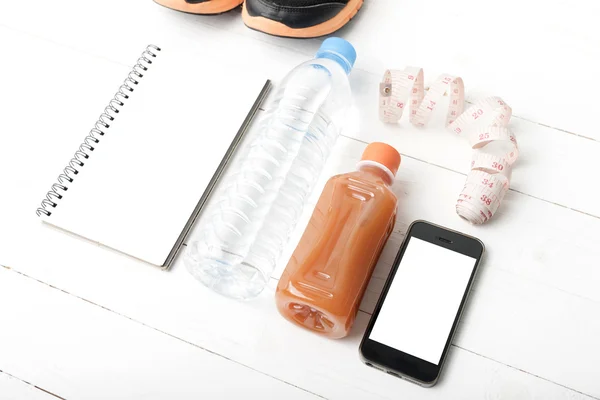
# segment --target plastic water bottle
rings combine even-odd
[[[288,74],[275,94],[273,102],[260,126],[258,135],[252,143],[238,170],[226,180],[220,197],[200,230],[199,239],[189,245],[185,258],[186,265],[191,274],[208,287],[226,296],[239,299],[248,299],[256,296],[264,289],[297,222],[344,123],[351,101],[351,93],[348,77],[356,58],[356,52],[351,44],[341,38],[329,38],[323,42],[314,59],[299,65]]]

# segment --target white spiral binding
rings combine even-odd
[[[64,195],[80,170],[85,164],[106,132],[110,127],[116,116],[129,98],[129,93],[133,92],[135,86],[137,86],[152,63],[152,58],[155,58],[161,49],[154,45],[148,45],[125,80],[115,95],[99,118],[61,174],[57,177],[57,182],[52,185],[41,205],[36,212],[38,216],[50,216]]]

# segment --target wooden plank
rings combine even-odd
[[[425,3],[393,0],[373,0],[366,2],[354,20],[338,33],[356,44],[360,50],[358,67],[379,74],[386,68],[417,64],[434,74],[444,72],[463,74],[474,98],[484,94],[502,95],[524,118],[600,140],[590,95],[600,90],[600,84],[594,77],[598,68],[600,35],[594,22],[600,6],[595,2],[581,2],[567,6],[558,1],[544,2],[542,18],[538,3],[523,4],[517,0],[508,0],[493,10],[493,18],[481,18],[481,4],[475,0],[469,0],[450,5],[442,0]],[[52,3],[37,0],[33,2],[7,3],[0,5],[0,23],[19,28],[75,47],[126,60],[132,50],[137,51],[135,47],[128,48],[133,41],[144,43],[151,37],[182,35],[197,39],[201,37],[199,25],[210,25],[220,30],[227,30],[287,49],[292,42],[295,51],[308,55],[313,54],[320,40],[291,41],[254,32],[243,26],[238,10],[218,16],[196,16],[173,12],[145,0],[122,2],[111,0],[83,6],[74,0]],[[46,15],[74,15],[78,16],[56,24]],[[35,6],[35,14],[29,11]]]
[[[16,165],[23,165],[18,174],[7,177],[5,184],[20,193],[2,199],[4,228],[1,233],[4,250],[0,262],[9,263],[39,278],[132,316],[168,331],[185,329],[189,338],[197,336],[181,317],[172,318],[170,308],[158,313],[154,311],[157,293],[179,292],[177,284],[168,287],[166,275],[158,275],[155,282],[145,284],[139,298],[131,298],[130,291],[149,272],[146,266],[131,269],[130,260],[118,258],[103,261],[104,251],[56,233],[42,230],[33,212],[46,188],[80,140],[82,131],[89,129],[89,122],[104,105],[128,67],[101,62],[93,56],[83,57],[57,46],[46,46],[16,34],[7,46],[33,50],[22,55],[33,54],[36,58],[26,58],[23,64],[6,64],[15,70],[5,76],[17,76],[20,67],[34,66],[37,58],[47,60],[44,69],[27,69],[30,88],[45,83],[55,85],[52,92],[42,92],[33,98],[25,92],[13,91],[19,104],[28,104],[36,113],[34,119],[20,108],[15,108],[18,118],[10,121],[15,131],[9,146],[3,146],[2,169],[9,171]],[[570,323],[578,323],[582,315],[595,315],[599,277],[591,261],[598,255],[592,238],[586,233],[598,230],[597,220],[515,193],[509,195],[496,220],[486,227],[476,228],[461,224],[452,211],[452,202],[464,179],[461,175],[405,157],[398,182],[402,205],[397,232],[387,248],[366,301],[373,300],[378,294],[377,286],[384,277],[406,226],[412,219],[425,218],[483,237],[491,253],[487,263],[503,284],[502,291],[511,293],[513,283],[501,277],[511,273],[525,282],[530,282],[535,294],[540,294],[541,303],[554,304],[554,299],[565,291],[568,299],[579,297],[587,299],[579,310],[556,315],[556,310],[524,305],[512,310],[506,306],[512,303],[489,298],[481,304],[481,312],[498,314],[503,328],[497,332],[485,331],[492,337],[512,334],[513,317],[527,325],[529,312],[540,310],[547,320],[498,345],[474,340],[472,348],[468,334],[461,345],[485,355],[500,354],[501,361],[590,393],[595,393],[595,385],[585,373],[580,377],[564,375],[558,365],[524,357],[524,344],[546,335],[554,340],[568,334],[575,343],[588,346],[585,356],[590,357],[598,351],[593,338],[596,320],[583,321],[587,329],[576,332],[555,331],[554,321],[559,321],[566,331]],[[360,143],[341,139],[323,177],[350,169],[364,147]],[[228,340],[238,343],[252,342],[259,339],[234,332]],[[66,125],[59,135],[51,135],[54,117]],[[225,335],[220,330],[205,333],[206,343],[211,344],[214,337]],[[105,289],[114,285],[113,275],[123,279],[122,286],[114,292]],[[519,288],[518,298],[531,299],[525,285]],[[579,361],[580,353],[566,354],[566,360]],[[82,88],[90,88],[97,96],[82,96]],[[539,358],[545,349],[541,344],[532,353]],[[20,163],[24,153],[36,163]],[[481,290],[494,283],[496,275],[492,275]],[[101,73],[92,73],[94,64],[102,65]],[[189,300],[193,304],[211,303],[209,295],[199,303]],[[260,313],[251,315],[261,322],[266,317]],[[210,309],[205,317],[217,318]],[[68,86],[69,82],[86,82],[80,85]],[[190,280],[185,271],[179,279]],[[130,270],[129,275],[122,276],[123,270]],[[228,329],[236,331],[233,323]]]
[[[354,20],[336,34],[350,40],[360,50],[356,68],[381,76],[386,68],[402,68],[408,65],[422,66],[431,79],[442,73],[456,74],[466,79],[469,101],[491,95],[501,96],[513,106],[520,117],[577,135],[599,140],[600,136],[595,128],[594,109],[589,102],[600,89],[600,84],[594,77],[600,64],[600,30],[594,28],[593,18],[600,10],[600,6],[592,2],[583,2],[567,7],[556,1],[544,5],[544,18],[539,18],[539,6],[535,3],[523,4],[517,0],[509,0],[493,11],[493,22],[480,16],[481,6],[476,0],[470,0],[450,5],[442,0],[424,3],[393,0],[366,1]],[[186,29],[193,32],[192,21],[231,31],[283,48],[291,46],[288,39],[269,36],[248,29],[238,22],[240,17],[235,11],[215,18],[200,16],[179,17],[186,20]],[[294,51],[310,56],[314,54],[322,39],[294,41]],[[578,73],[568,73],[575,65]],[[504,28],[508,22],[511,29]]]
[[[270,396],[274,398],[315,399],[315,395],[215,354],[86,302],[5,268],[0,268],[0,303],[11,306],[0,308],[3,325],[0,343],[1,367],[64,398],[170,398],[229,397],[233,398]]]
[[[600,396],[594,372],[595,361],[600,355],[597,339],[600,332],[599,319],[588,317],[599,314],[597,287],[600,282],[600,274],[590,261],[598,257],[596,242],[587,233],[599,229],[598,220],[512,192],[503,211],[491,225],[481,228],[465,224],[452,213],[452,203],[440,208],[439,198],[446,198],[463,179],[461,175],[405,157],[395,189],[400,198],[400,210],[394,236],[385,249],[362,307],[367,313],[371,310],[407,226],[414,219],[423,218],[478,236],[487,244],[488,253],[456,342],[462,348],[593,396]],[[342,396],[362,378],[362,371],[356,357],[356,347],[366,321],[357,325],[351,338],[340,343],[322,340],[291,326],[277,315],[272,299],[273,286],[254,302],[240,303],[216,296],[191,279],[180,260],[171,272],[166,273],[39,225],[35,215],[25,218],[21,215],[21,227],[9,222],[15,230],[1,232],[0,242],[10,244],[1,261],[37,278],[122,314],[248,365],[328,397]],[[341,137],[323,176],[352,169],[365,144]],[[297,366],[281,367],[284,356],[306,360]],[[397,387],[384,386],[378,381],[370,381],[359,387],[381,386],[380,396]],[[581,365],[579,371],[565,370],[564,365]],[[333,388],[325,383],[326,377],[339,383]],[[345,366],[341,374],[337,366],[341,359]],[[309,356],[320,358],[313,366]],[[27,241],[14,241],[19,237],[27,237]],[[330,373],[319,379],[325,369]]]
[[[0,371],[0,396],[5,400],[56,400],[57,397],[46,392],[7,373]]]
[[[34,118],[25,112],[8,125],[15,132],[0,158],[3,169],[17,172],[4,183],[20,195],[3,198],[2,262],[7,262],[55,285],[171,332],[184,332],[183,336],[262,366],[261,354],[254,354],[247,346],[279,340],[281,320],[274,316],[269,296],[241,309],[224,307],[197,312],[196,304],[222,304],[210,293],[199,295],[201,291],[190,279],[180,266],[171,274],[163,274],[119,257],[107,256],[105,251],[52,232],[41,232],[32,212],[49,183],[72,151],[68,144],[76,145],[114,90],[127,68],[102,63],[102,68],[94,68],[95,57],[79,58],[57,47],[23,46],[24,41],[10,41],[8,45],[36,69],[27,70],[30,91],[39,86],[34,82],[57,83],[55,92],[39,93],[35,97],[23,95],[23,103],[35,110]],[[598,315],[596,290],[599,279],[594,267],[598,254],[591,232],[598,231],[597,221],[512,192],[495,222],[479,229],[461,225],[452,212],[452,201],[442,202],[439,198],[452,200],[464,177],[405,157],[399,181],[403,211],[394,239],[387,248],[376,277],[382,278],[408,221],[423,217],[482,236],[490,251],[485,270],[492,272],[477,283],[476,291],[495,293],[472,303],[458,339],[461,346],[565,385],[597,395],[597,386],[587,372],[575,377],[576,371],[564,371],[561,366],[584,362],[583,371],[593,371],[593,365],[586,365],[597,355],[597,319],[587,317]],[[235,45],[238,58],[257,51],[264,58],[280,55],[269,68],[282,72],[307,55],[255,42],[269,39],[257,34],[249,39],[204,26],[204,22],[217,23],[221,20],[178,15],[162,10],[154,14],[148,9],[148,21],[171,21],[158,36],[177,23],[185,33],[166,35],[171,40],[193,41],[205,35],[218,34],[226,47]],[[327,363],[280,371],[275,362],[263,368],[302,383],[342,397],[358,381],[363,389],[379,381],[362,383],[362,371],[354,369],[356,338],[340,353],[324,353],[332,357]],[[91,42],[104,50],[117,40],[111,31],[101,30],[110,37],[72,35],[101,25],[90,19],[77,30],[70,22],[53,29],[41,14],[30,17],[51,36],[58,31],[68,45]],[[330,171],[341,172],[351,167],[363,147],[341,140],[333,159],[338,161]],[[148,42],[139,31],[133,30],[113,52],[127,60]],[[564,161],[566,180],[584,164],[578,161],[581,149],[560,141],[564,134],[556,133],[558,144],[546,157],[551,160],[559,148],[572,150],[573,158]],[[339,359],[348,361],[350,372],[339,387],[327,388],[320,369],[331,368],[333,373],[325,376],[336,382],[341,379],[335,367]],[[304,345],[291,353],[300,358],[313,343],[302,331],[285,328],[285,335]],[[47,132],[56,132],[53,122],[68,111],[68,120],[60,136],[52,137]],[[580,197],[594,197],[583,184],[579,192],[570,191],[568,204]],[[562,360],[546,358],[554,346],[566,346]],[[23,163],[12,154],[21,152],[37,163]],[[223,309],[244,321],[223,321]],[[360,89],[361,75],[354,82],[367,98],[372,85]],[[321,355],[317,352],[307,352],[306,365]],[[41,50],[46,48],[47,53],[29,55],[24,49]],[[285,353],[292,340],[273,349]],[[397,388],[384,386],[379,389],[382,396]],[[218,328],[205,326],[212,319],[223,325]],[[378,293],[376,278],[372,284],[373,297]],[[543,164],[545,171],[555,171],[553,164]],[[55,151],[67,151],[66,157],[56,156]],[[319,351],[334,345],[324,341]],[[226,18],[231,27],[240,21]],[[8,109],[22,110],[10,102]],[[418,152],[424,145],[420,144],[410,151]],[[542,314],[533,321],[530,313]],[[251,327],[240,333],[239,326]],[[88,88],[93,95],[82,95]],[[368,297],[363,308],[369,310]],[[178,293],[181,285],[185,287],[184,293]],[[407,141],[418,140],[413,134]],[[373,124],[371,131],[381,129]],[[572,179],[574,189],[579,181]],[[557,192],[562,187],[551,185]],[[18,16],[2,12],[2,16]],[[43,68],[37,63],[44,59]],[[576,344],[567,346],[565,340]]]
[[[412,127],[405,121],[398,127],[386,126],[377,120],[376,102],[378,82],[385,68],[400,68],[408,64],[417,64],[426,68],[427,77],[433,80],[441,70],[458,73],[466,79],[468,98],[474,99],[491,94],[500,95],[513,106],[515,114],[524,118],[512,121],[522,149],[522,156],[514,171],[512,185],[515,190],[564,206],[600,217],[600,203],[594,200],[595,187],[588,182],[587,173],[595,156],[600,150],[600,142],[573,135],[547,126],[566,127],[562,123],[553,121],[559,116],[567,115],[559,121],[586,121],[575,134],[594,137],[588,127],[595,126],[586,117],[589,113],[585,105],[593,103],[584,99],[595,90],[582,84],[559,85],[567,96],[554,96],[557,87],[547,83],[545,75],[537,72],[551,69],[548,73],[561,79],[564,74],[551,68],[562,68],[559,62],[532,67],[535,60],[530,60],[529,68],[538,76],[526,82],[518,80],[523,76],[508,69],[506,76],[516,83],[516,87],[499,78],[498,71],[521,66],[510,58],[500,64],[486,64],[486,68],[495,68],[484,73],[478,58],[471,63],[450,63],[445,53],[428,42],[424,43],[430,50],[382,51],[380,40],[373,44],[365,42],[367,35],[363,29],[375,22],[355,24],[341,33],[355,43],[359,52],[357,67],[351,76],[356,106],[360,116],[348,131],[348,135],[364,141],[382,140],[394,144],[404,154],[463,173],[468,172],[471,151],[465,142],[444,131],[442,123],[435,123],[423,130]],[[4,14],[0,4],[0,23],[50,38],[63,44],[125,65],[133,63],[135,57],[146,44],[153,42],[197,52],[201,57],[239,64],[241,60],[269,60],[268,63],[244,63],[245,68],[267,69],[274,78],[280,78],[294,66],[312,56],[318,47],[319,40],[299,41],[290,41],[253,32],[243,27],[236,12],[215,17],[195,16],[172,12],[149,1],[92,4],[84,10],[73,0],[57,4],[40,3],[40,9],[50,8],[55,12],[69,12],[76,7],[83,16],[58,25],[46,18],[30,16],[26,19],[12,6]],[[579,49],[572,57],[584,66],[593,66],[593,53]],[[379,17],[384,3],[378,1],[367,7],[364,18]],[[12,36],[5,53],[27,58],[21,47],[13,44]],[[115,26],[128,27],[128,35],[122,35],[119,29],[105,30],[106,21],[112,21]],[[61,57],[44,60],[44,68],[52,68],[52,63],[60,63]],[[85,66],[95,78],[102,73],[91,64]],[[40,63],[34,51],[29,57],[31,67]],[[97,100],[103,96],[92,95],[92,88],[81,89]],[[144,14],[144,19],[132,19],[129,15]],[[548,87],[552,89],[552,96],[542,89]],[[533,101],[540,96],[545,100],[541,103]],[[210,37],[219,37],[218,41],[206,40]],[[407,54],[406,58],[396,58],[398,54]],[[596,85],[590,72],[590,84]],[[538,116],[538,110],[550,110]],[[27,128],[36,130],[31,122]],[[582,112],[572,108],[584,107]],[[574,75],[568,74],[568,83]],[[517,92],[521,86],[528,89]],[[64,61],[61,66],[71,67]],[[546,101],[553,102],[543,108]],[[401,24],[394,29],[404,29]],[[75,36],[71,32],[83,32]]]
[[[242,367],[221,366],[218,358],[197,357],[198,349],[110,313],[104,309],[11,271],[0,269],[0,297],[16,306],[1,311],[3,320],[15,322],[8,331],[2,333],[3,364],[66,397],[81,397],[92,392],[101,397],[117,391],[124,398],[139,395],[158,397],[167,393],[191,396],[222,389],[226,395],[228,386],[223,379],[227,376],[235,376],[238,388],[246,388],[250,396],[266,387],[275,395],[282,394],[253,374],[247,379]],[[434,397],[474,399],[489,398],[528,398],[560,398],[585,399],[589,397],[460,348],[453,348],[442,380],[435,389],[425,390],[364,366],[359,361],[355,351],[369,316],[360,312],[352,334],[348,339],[337,341],[326,340],[298,329],[277,316],[272,304],[262,299],[251,304],[232,302],[203,291],[206,296],[189,298],[189,290],[199,295],[196,284],[187,279],[179,284],[181,295],[157,293],[164,306],[151,311],[161,314],[168,308],[174,319],[191,321],[187,331],[177,330],[197,342],[207,343],[209,351],[216,351],[238,362],[248,361],[253,369],[266,372],[328,398],[336,399],[359,398],[396,398],[400,395],[416,399],[426,399]],[[209,302],[216,313],[209,322],[193,317],[194,312],[181,306],[184,300]],[[216,315],[235,315],[233,322]],[[195,313],[206,316],[204,308],[196,307]],[[256,383],[257,392],[244,386]],[[298,398],[294,392],[283,394],[291,398]],[[28,316],[26,324],[20,323],[24,314]],[[133,291],[138,297],[140,286]]]

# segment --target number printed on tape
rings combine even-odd
[[[450,98],[446,120],[446,128],[457,135],[465,135],[474,151],[469,174],[465,185],[457,200],[456,211],[461,217],[474,224],[481,224],[487,221],[494,215],[509,187],[509,178],[512,166],[517,159],[519,154],[516,136],[508,126],[513,111],[500,97],[490,97],[479,100],[468,109],[464,109],[465,100],[463,79],[447,74],[439,76],[426,92],[424,85],[424,74],[422,68],[408,67],[403,70],[387,70],[384,75],[382,86],[387,89],[380,92],[380,120],[389,123],[397,123],[401,118],[408,103],[410,110],[409,114],[410,122],[416,126],[426,126],[443,95],[449,94]],[[486,153],[484,148],[495,141],[505,141],[510,150],[502,156]]]

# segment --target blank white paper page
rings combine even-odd
[[[97,146],[46,222],[155,265],[162,265],[169,254],[266,82],[264,77],[229,69],[211,60],[202,60],[163,48],[157,56]]]

